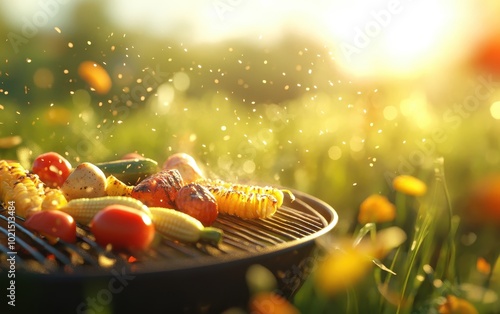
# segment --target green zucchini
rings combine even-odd
[[[152,159],[146,158],[144,159],[128,159],[111,161],[107,162],[98,163],[94,164],[103,171],[106,176],[112,175],[121,181],[128,185],[135,185],[142,180],[147,177],[159,171],[158,163]]]

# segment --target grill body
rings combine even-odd
[[[247,270],[251,265],[258,264],[266,267],[274,274],[278,282],[278,292],[287,298],[291,298],[306,278],[315,263],[315,239],[331,230],[338,221],[337,213],[327,204],[309,195],[294,190],[296,201],[285,200],[284,204],[272,218],[263,220],[245,220],[221,214],[214,226],[224,230],[224,241],[218,246],[207,244],[188,245],[164,239],[151,250],[143,254],[116,253],[107,251],[96,244],[88,230],[83,227],[78,230],[78,240],[76,244],[59,243],[53,246],[24,229],[20,217],[16,222],[16,311],[36,313],[42,309],[55,313],[129,313],[137,311],[152,313],[219,313],[231,307],[246,307],[250,295],[245,278]],[[0,217],[0,259],[0,281],[2,287],[8,287],[8,251],[5,215]]]

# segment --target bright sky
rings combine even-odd
[[[251,40],[276,41],[286,30],[319,39],[334,51],[335,61],[349,71],[372,74],[378,72],[393,73],[413,72],[426,67],[433,67],[466,51],[482,22],[473,0],[462,1],[446,0],[364,0],[273,0],[219,0],[201,1],[197,0],[171,1],[152,0],[132,1],[109,0],[103,2],[110,19],[125,30],[145,29],[148,33],[159,35],[181,35],[183,41],[217,41],[235,37]],[[19,29],[24,21],[39,17],[43,25],[43,10],[51,19],[45,22],[52,29],[56,23],[60,28],[71,22],[63,12],[73,6],[75,1],[63,0],[19,0],[2,2],[4,19],[17,23]]]

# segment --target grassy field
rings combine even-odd
[[[498,110],[500,87],[497,76],[460,68],[443,78],[432,75],[416,79],[359,81],[339,71],[325,49],[303,38],[288,38],[273,45],[258,47],[239,41],[193,46],[168,41],[157,43],[138,34],[126,37],[93,34],[92,45],[85,46],[88,33],[65,35],[38,35],[16,54],[3,51],[4,69],[0,69],[0,140],[0,159],[18,159],[27,167],[39,153],[56,150],[75,164],[82,161],[96,162],[117,159],[127,153],[136,151],[161,163],[172,153],[185,152],[194,156],[210,176],[232,181],[286,186],[314,195],[333,206],[341,218],[333,233],[318,242],[327,251],[292,303],[304,313],[329,313],[333,310],[352,313],[476,313],[498,313],[500,282],[498,256],[500,179],[484,181],[489,174],[500,173],[500,148]],[[106,66],[114,84],[108,93],[98,94],[76,73],[79,62],[95,59]],[[428,188],[424,194],[395,189],[392,180],[402,175],[418,178]],[[372,221],[358,221],[363,201],[374,194],[385,196],[385,200],[372,206]],[[378,221],[377,210],[395,210],[394,218]],[[11,136],[20,136],[21,143],[8,144]],[[470,215],[471,205],[474,212],[486,212],[482,216]],[[68,48],[69,40],[80,48]],[[475,182],[483,182],[478,190]]]

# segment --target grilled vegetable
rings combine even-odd
[[[41,206],[42,211],[43,210],[48,210],[57,209],[67,204],[67,200],[64,196],[62,191],[58,189],[46,189]]]
[[[119,180],[123,182],[128,185],[134,185],[149,176],[154,174],[158,172],[159,168],[157,162],[151,159],[147,158],[143,158],[141,159],[138,158],[134,159],[126,159],[94,164],[103,171],[106,176],[113,175]]]
[[[138,200],[130,197],[118,196],[105,196],[107,197],[91,198],[83,198],[71,200],[64,206],[58,209],[69,214],[79,223],[84,224],[89,224],[93,217],[101,210],[110,205],[122,205],[134,208],[140,210],[149,215],[150,213],[148,207]]]
[[[205,226],[209,226],[214,222],[218,215],[218,207],[217,202],[213,194],[205,187],[198,184],[192,183],[182,187],[179,191],[175,201],[176,209],[189,215],[197,219]]]
[[[146,250],[154,240],[155,230],[151,217],[144,212],[137,209],[121,205],[109,205],[95,215],[90,224],[90,229],[96,238],[96,242],[105,247],[110,244],[114,250],[128,250],[132,251],[139,250]]]
[[[197,164],[194,158],[186,153],[177,153],[168,157],[168,158],[163,165],[163,169],[167,170],[174,169],[178,170],[183,179],[185,183],[189,183],[204,179],[204,176],[202,171]]]
[[[269,218],[276,213],[278,201],[274,196],[267,194],[259,194],[253,193],[247,194],[243,192],[219,187],[209,188],[217,200],[220,212],[236,216],[247,219],[264,218]]]
[[[211,227],[204,227],[202,223],[196,219],[186,214],[174,209],[159,207],[150,207],[153,223],[157,232],[158,232],[165,236],[184,242],[194,243],[201,240],[218,243],[222,240],[223,235],[222,230]]]
[[[133,186],[129,185],[127,185],[123,182],[118,179],[114,176],[110,174],[107,178],[106,189],[106,194],[109,196],[131,196],[131,193],[133,189]]]
[[[237,216],[241,218],[268,218],[272,216],[283,203],[284,197],[284,192],[288,194],[292,201],[296,199],[290,190],[283,190],[267,186],[265,187],[227,183],[219,180],[215,181],[204,181],[204,185],[210,190],[217,200],[219,212]]]
[[[106,195],[105,189],[106,185],[106,178],[103,172],[96,166],[88,162],[84,162],[77,166],[62,185],[61,188],[67,200],[82,198],[86,198],[101,197]]]
[[[175,170],[163,170],[148,177],[135,186],[132,191],[131,196],[141,201],[148,206],[174,208],[175,206],[175,202],[178,192],[184,184],[183,180],[178,171],[174,169]]]
[[[57,242],[58,238],[71,243],[76,242],[76,224],[74,219],[69,214],[56,210],[47,210],[36,212],[28,216],[24,223],[24,226],[29,229],[35,231],[44,236],[47,237],[50,242]]]
[[[44,194],[43,184],[36,175],[28,173],[18,162],[9,162],[4,160],[0,160],[0,202],[6,204],[10,201],[14,201],[15,203],[16,214],[22,217],[26,217],[30,213],[40,210]]]
[[[36,157],[33,163],[32,168],[32,172],[38,175],[41,181],[42,181],[49,187],[54,188],[62,186],[64,182],[69,175],[72,169],[72,166],[68,160],[59,154],[54,152],[47,152]]]

